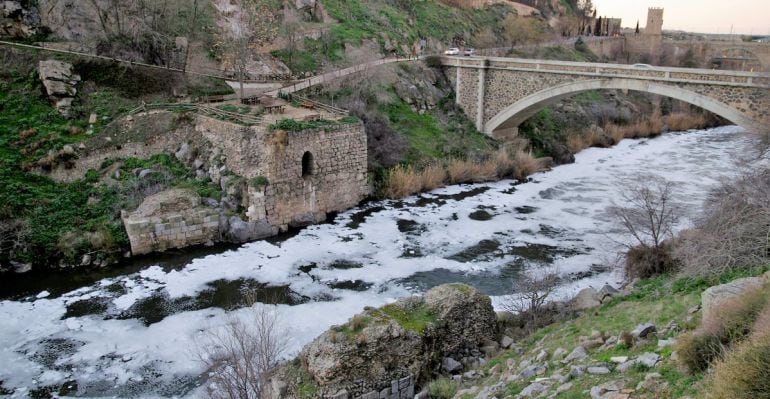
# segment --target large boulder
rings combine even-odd
[[[437,351],[448,354],[455,354],[465,348],[472,348],[487,340],[495,341],[497,316],[493,309],[490,298],[472,287],[464,284],[445,284],[429,290],[425,295],[424,299],[428,308],[438,316],[433,332],[436,338]]]
[[[81,77],[74,72],[72,64],[55,60],[45,60],[39,62],[38,71],[39,76],[45,88],[50,100],[61,114],[66,117],[72,117],[71,113],[72,103],[77,93],[76,85],[80,82]]]
[[[740,296],[751,290],[758,289],[770,283],[770,271],[763,276],[742,278],[734,280],[728,283],[710,287],[703,292],[701,296],[703,316],[704,320],[711,317],[711,313],[715,311],[719,305],[729,300]]]
[[[333,327],[305,347],[300,356],[301,362],[318,385],[322,394],[330,396],[344,390],[354,397],[387,389],[394,381],[409,377],[418,378],[440,368],[449,355],[468,349],[476,349],[486,340],[494,339],[496,334],[496,317],[489,298],[470,286],[459,284],[450,284],[433,288],[422,297],[409,297],[377,309],[369,309],[353,317],[345,325]]]
[[[600,306],[601,304],[601,299],[598,292],[594,288],[588,287],[578,292],[578,294],[572,299],[571,304],[573,310],[584,310]]]

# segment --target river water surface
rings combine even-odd
[[[256,290],[259,302],[276,304],[289,333],[292,354],[333,324],[341,324],[365,306],[378,306],[446,282],[468,282],[491,296],[497,305],[511,292],[511,281],[521,274],[549,267],[561,274],[565,283],[558,295],[565,297],[586,286],[618,285],[622,278],[610,265],[622,240],[606,209],[619,199],[619,188],[643,174],[653,174],[675,182],[680,198],[689,210],[698,210],[710,187],[739,172],[739,159],[752,150],[754,139],[736,127],[666,134],[651,140],[625,140],[612,149],[587,149],[576,156],[576,163],[533,176],[530,182],[516,185],[511,181],[449,187],[399,201],[373,202],[341,214],[329,223],[306,228],[295,235],[212,252],[177,252],[162,258],[88,276],[25,277],[1,283],[0,292],[0,393],[21,398],[45,386],[62,395],[100,397],[200,396],[202,366],[194,359],[202,329],[216,328],[234,316],[245,316],[249,309],[242,307],[243,293]],[[690,223],[686,217],[680,227]]]

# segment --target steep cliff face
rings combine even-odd
[[[0,38],[22,39],[31,37],[41,33],[41,20],[37,9],[29,0],[15,1],[6,0],[0,3]]]

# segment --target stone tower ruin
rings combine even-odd
[[[646,27],[643,34],[650,35],[662,35],[663,18],[664,8],[657,8],[653,7],[648,9],[648,14]]]

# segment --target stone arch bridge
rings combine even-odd
[[[481,58],[441,57],[442,64],[455,85],[456,102],[476,124],[478,130],[495,137],[506,137],[517,133],[518,126],[547,105],[578,93],[590,90],[611,89],[640,91],[674,98],[705,109],[749,130],[762,131],[770,129],[770,74],[732,71],[606,64],[500,58]]]

